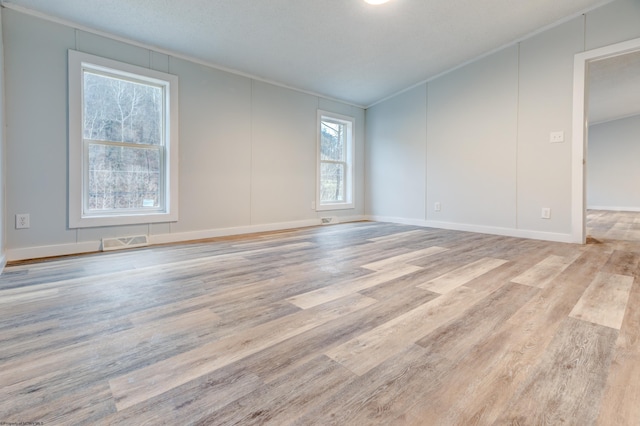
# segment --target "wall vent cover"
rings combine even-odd
[[[321,217],[321,224],[324,225],[335,224],[339,222],[337,217],[335,216],[332,216],[328,217]]]
[[[130,248],[148,246],[148,235],[139,235],[137,236],[126,237],[104,238],[102,240],[102,251],[108,251],[125,249]]]

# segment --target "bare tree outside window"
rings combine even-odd
[[[346,124],[326,119],[322,119],[321,124],[320,163],[320,202],[337,203],[345,201],[346,145]]]
[[[91,211],[130,209],[151,209],[160,207],[162,202],[163,123],[164,91],[163,87],[131,81],[117,77],[89,71],[85,71],[83,93],[83,136],[88,156],[87,184],[88,194],[86,208]]]

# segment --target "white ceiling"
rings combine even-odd
[[[374,6],[356,0],[0,0],[6,7],[25,8],[76,24],[191,57],[213,65],[284,85],[363,106],[367,106],[407,88],[518,40],[541,29],[610,1],[598,0],[394,0],[384,5]]]
[[[640,51],[592,62],[589,65],[589,124],[595,124],[640,114]]]

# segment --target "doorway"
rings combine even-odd
[[[588,153],[587,145],[589,134],[589,77],[590,65],[600,62],[606,65],[605,60],[616,62],[616,58],[635,52],[640,52],[640,38],[576,54],[574,61],[574,82],[572,160],[572,241],[585,244],[587,236],[587,169],[586,165]],[[591,227],[594,223],[590,218]],[[630,219],[635,222],[635,217]]]
[[[637,184],[640,180],[640,169],[638,161],[640,157],[640,50],[588,62],[587,67],[588,104],[587,113],[588,130],[587,134],[586,207],[587,211],[586,220],[587,240],[592,239],[598,241],[608,240],[640,242],[640,190]]]

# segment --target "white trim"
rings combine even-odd
[[[178,192],[179,136],[178,125],[179,121],[178,100],[178,77],[171,74],[69,49],[68,51],[69,129],[68,151],[69,155],[68,176],[69,200],[68,224],[70,228],[173,222],[178,221]],[[84,147],[82,128],[83,95],[82,91],[83,71],[88,64],[93,68],[106,68],[127,75],[138,76],[142,79],[158,80],[165,88],[165,126],[164,130],[165,146],[165,155],[164,210],[147,213],[108,215],[89,215],[84,213],[83,202],[83,188],[85,161],[83,157]]]
[[[13,261],[44,258],[58,256],[96,252],[100,251],[100,241],[92,241],[88,242],[52,245],[13,249],[8,249],[6,257],[9,262]]]
[[[219,237],[247,234],[262,232],[275,231],[316,226],[320,226],[320,218],[304,220],[257,225],[251,225],[235,227],[214,229],[179,233],[173,233],[154,235],[149,235],[149,241],[150,245],[163,244],[201,240]]]
[[[573,242],[571,234],[566,234],[556,233],[508,228],[478,225],[465,224],[425,220],[378,216],[366,216],[367,220],[379,222],[387,222],[410,225],[442,229],[495,235],[548,241],[569,243]]]
[[[622,206],[591,206],[587,205],[587,210],[600,210],[609,211],[630,212],[640,212],[640,207]]]
[[[264,78],[248,73],[224,66],[192,56],[151,44],[141,42],[128,38],[92,28],[72,21],[48,15],[44,13],[11,3],[0,0],[0,5],[5,8],[54,23],[109,39],[156,52],[180,59],[253,80],[269,84],[301,93],[363,109],[367,109],[367,106],[354,103],[336,98],[331,97],[315,92],[294,87],[277,81]]]
[[[330,211],[351,210],[355,209],[355,205],[353,202],[349,203],[344,203],[328,204],[320,205],[317,200],[316,203],[316,207],[315,211],[319,212]]]
[[[406,218],[398,217],[381,216],[375,215],[367,215],[365,220],[376,222],[386,222],[407,225],[419,226],[424,227],[428,227],[427,223],[429,221],[421,219]]]
[[[7,263],[7,257],[6,255],[2,255],[1,257],[0,255],[0,274],[2,274]]]
[[[572,182],[571,201],[572,205],[571,222],[571,242],[584,244],[586,240],[585,214],[586,196],[586,172],[588,125],[587,107],[588,103],[587,95],[588,83],[587,66],[589,62],[603,59],[640,50],[640,38],[634,39],[576,54],[574,58],[573,100],[572,141]]]
[[[366,216],[362,215],[348,215],[342,216],[338,215],[334,215],[334,217],[336,217],[338,222],[336,223],[348,223],[352,222],[367,221]]]
[[[177,233],[149,235],[149,244],[153,245],[202,240],[219,237],[245,234],[320,226],[322,221],[318,218],[305,220],[256,225],[252,225]],[[95,252],[100,252],[101,242],[99,240],[78,243],[11,249],[7,250],[6,260],[14,261]],[[365,216],[338,216],[339,223],[363,221]]]
[[[585,132],[587,131],[585,98],[586,96],[586,59],[583,59],[582,54],[577,54],[574,58],[573,114],[572,123],[572,146],[571,173],[572,179],[571,202],[571,232],[573,239],[582,244],[586,242],[585,215],[584,205],[586,197],[585,194]]]

